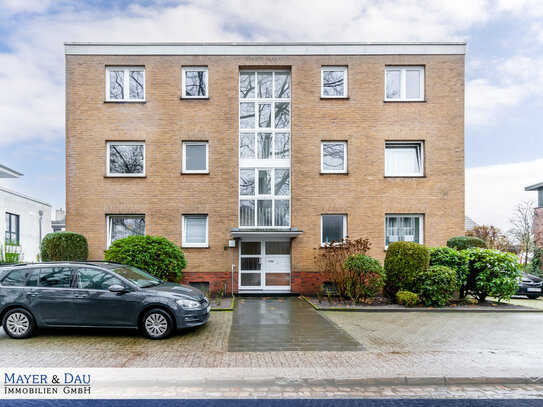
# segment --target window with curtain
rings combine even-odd
[[[183,239],[182,245],[185,247],[208,247],[208,215],[183,215]]]
[[[423,166],[422,143],[418,142],[387,142],[385,150],[385,176],[423,176]]]
[[[405,67],[399,66],[390,66],[385,68],[385,101],[420,101],[424,100],[424,66],[409,66]]]
[[[385,246],[388,247],[390,243],[398,241],[406,241],[418,243],[423,243],[422,235],[423,217],[422,215],[386,215],[385,219],[386,225],[386,237]]]
[[[183,142],[183,173],[209,173],[209,168],[208,162],[209,160],[208,145],[208,141],[202,141],[200,142]]]

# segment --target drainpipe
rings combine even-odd
[[[42,232],[42,219],[44,212],[43,210],[39,210],[39,241],[38,252],[38,256],[42,255],[41,254],[41,250]]]
[[[232,264],[231,273],[231,280],[232,280],[231,284],[231,289],[232,297],[234,294],[234,270],[236,266],[235,264]]]

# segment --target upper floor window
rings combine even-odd
[[[142,67],[106,67],[106,101],[145,101],[145,69]]]
[[[182,240],[182,247],[208,247],[208,215],[183,215]]]
[[[347,143],[343,141],[335,142],[328,141],[321,143],[321,173],[347,173]]]
[[[14,214],[6,212],[5,215],[5,244],[13,244],[18,245],[20,240],[20,232],[19,219],[20,219],[19,215]]]
[[[388,247],[390,243],[398,241],[405,241],[423,244],[423,215],[397,215],[387,214],[385,218],[386,222],[385,227],[386,237],[385,246]]]
[[[107,234],[107,243],[108,247],[116,240],[130,236],[145,235],[145,215],[108,215],[107,220],[108,227]]]
[[[208,67],[182,67],[182,98],[209,98],[208,87]]]
[[[390,66],[385,68],[385,101],[419,101],[424,100],[424,67],[420,66],[407,66],[403,67],[399,66]]]
[[[331,244],[331,243],[343,241],[347,236],[347,215],[343,214],[329,214],[321,216],[321,245]]]
[[[423,168],[423,142],[386,142],[385,147],[385,176],[396,176],[419,177],[424,175]]]
[[[326,66],[321,68],[321,97],[326,98],[345,98],[348,96],[347,91],[347,66]]]
[[[209,164],[208,141],[202,142],[183,142],[183,173],[209,173]]]
[[[145,176],[145,142],[107,142],[107,176],[132,177],[140,177]]]

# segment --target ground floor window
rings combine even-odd
[[[182,247],[208,247],[208,215],[183,215],[182,240]]]
[[[19,215],[14,214],[6,212],[5,215],[5,244],[19,244],[20,238]]]
[[[423,215],[386,215],[385,223],[386,233],[386,238],[385,245],[387,248],[390,243],[398,241],[408,241],[423,244]]]
[[[339,242],[345,239],[347,235],[347,215],[341,214],[328,214],[321,216],[321,245],[330,244],[334,242]]]
[[[110,215],[107,217],[108,221],[108,247],[115,241],[122,238],[139,235],[145,235],[145,215]]]

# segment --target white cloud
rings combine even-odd
[[[537,193],[524,191],[525,186],[543,182],[543,159],[533,161],[472,168],[466,170],[466,214],[479,224],[491,224],[499,227],[506,231],[510,228],[509,219],[518,203],[524,201],[533,201],[537,199]]]

